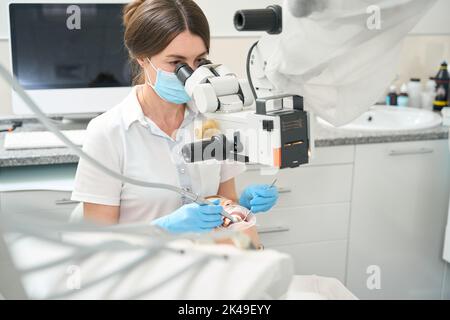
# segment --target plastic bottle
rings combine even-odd
[[[437,75],[435,78],[436,86],[436,95],[433,104],[433,110],[437,111],[441,111],[443,107],[448,107],[449,103],[449,91],[450,77],[447,68],[447,63],[443,62]]]
[[[426,83],[425,87],[425,91],[428,92],[435,93],[436,87],[436,83],[434,79],[434,77],[429,77],[429,78]]]
[[[389,90],[389,92],[387,96],[386,97],[386,105],[395,106],[397,105],[397,96],[396,89],[395,85],[392,85]]]
[[[421,102],[422,108],[428,110],[432,111],[433,109],[433,104],[435,96],[436,82],[434,81],[434,77],[430,77],[426,83],[425,88],[425,89],[421,94]]]
[[[421,81],[419,78],[411,78],[407,86],[407,90],[409,98],[409,105],[410,107],[419,108],[422,106],[421,99],[422,88]]]
[[[409,98],[407,90],[407,85],[406,84],[402,84],[399,95],[397,101],[398,106],[400,106],[407,107],[409,104]]]

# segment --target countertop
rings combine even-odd
[[[316,147],[323,147],[347,145],[362,144],[385,143],[426,140],[448,139],[449,128],[444,126],[439,126],[431,129],[408,131],[370,132],[345,131],[340,129],[325,127],[318,124],[315,127],[315,141]],[[40,165],[65,164],[73,164],[77,163],[79,158],[70,149],[66,148],[37,149],[21,150],[4,150],[4,133],[0,133],[0,167],[10,167]],[[0,127],[4,127],[14,121],[23,121],[23,127],[16,129],[19,131],[40,131],[44,130],[43,126],[33,118],[13,117],[0,117]],[[81,129],[86,128],[87,122],[76,122],[74,123],[61,123],[57,126],[62,130]],[[53,119],[57,121],[61,120],[57,118]]]

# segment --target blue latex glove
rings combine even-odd
[[[214,228],[219,226],[223,222],[221,213],[223,209],[219,204],[219,199],[213,201],[214,205],[199,205],[195,203],[188,204],[181,207],[172,213],[154,220],[152,224],[160,227],[172,233],[204,232],[210,231]]]
[[[249,185],[242,193],[239,201],[240,205],[241,205],[249,209],[254,213],[265,212],[271,209],[275,204],[278,198],[278,191],[276,187],[268,185]]]

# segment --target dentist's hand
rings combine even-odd
[[[153,221],[152,224],[160,227],[172,233],[204,232],[210,231],[216,227],[220,226],[223,222],[221,213],[223,209],[219,204],[219,199],[213,201],[214,205],[199,205],[195,203],[188,204],[181,207],[169,215],[161,217]]]
[[[278,198],[278,191],[276,187],[268,185],[249,185],[242,193],[239,201],[240,205],[241,205],[249,209],[254,213],[265,212],[271,209],[275,204]]]

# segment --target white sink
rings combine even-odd
[[[432,128],[438,126],[442,123],[442,119],[440,115],[432,111],[414,108],[404,107],[382,106],[375,106],[347,125],[336,127],[321,118],[317,118],[318,122],[319,123],[325,126],[346,130],[357,131],[391,131],[416,130]]]

